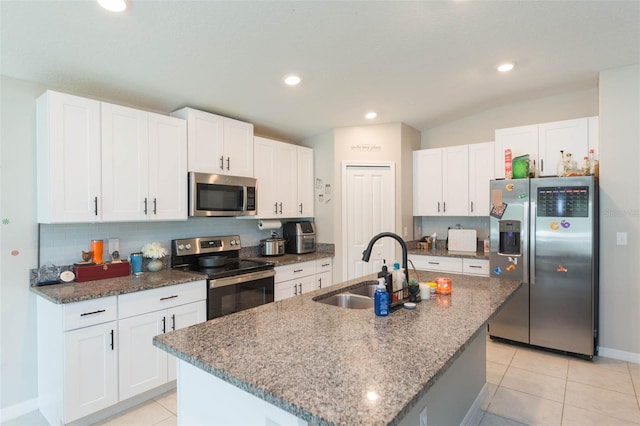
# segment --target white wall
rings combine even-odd
[[[601,199],[600,284],[601,332],[600,345],[606,355],[633,360],[640,362],[640,166],[640,65],[630,66],[601,72],[599,81],[600,93],[600,179]],[[628,236],[628,246],[616,246],[617,232],[626,232]]]
[[[336,187],[335,176],[335,172],[334,131],[329,132],[310,138],[304,141],[304,145],[314,149],[314,173],[315,177],[314,188],[314,221],[316,225],[317,241],[321,243],[334,244],[334,229],[333,210],[336,203],[334,191]]]
[[[592,89],[508,104],[487,110],[477,114],[436,126],[422,132],[421,146],[423,149],[485,142],[494,140],[494,130],[496,129],[598,115],[598,89]]]

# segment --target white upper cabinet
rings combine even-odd
[[[535,160],[538,164],[538,125],[530,125],[504,129],[499,129],[495,130],[495,179],[501,179],[505,178],[505,149],[511,149],[513,159],[519,156],[529,154],[531,161]]]
[[[297,211],[297,216],[302,217],[313,217],[314,213],[314,160],[313,149],[306,147],[297,146],[297,151]]]
[[[469,157],[469,210],[468,214],[471,216],[488,216],[490,212],[490,192],[489,183],[494,177],[494,142],[486,142],[468,145]]]
[[[187,220],[186,195],[187,185],[186,162],[186,122],[181,119],[50,91],[37,100],[38,118],[37,156],[38,166],[38,222],[43,223],[67,223],[156,220]]]
[[[188,172],[195,172],[250,177],[254,177],[254,167],[253,128],[252,124],[189,108],[183,108],[170,114],[187,120],[188,134]]]
[[[413,151],[414,160],[413,164],[414,176],[414,216],[463,216],[468,214],[468,152],[467,145],[460,146]]]
[[[254,138],[255,160],[254,169],[255,177],[258,181],[257,193],[257,218],[280,218],[313,217],[313,149],[302,147],[257,136]]]
[[[503,129],[496,129],[495,134],[495,178],[505,178],[504,161],[504,149],[512,149],[512,159],[522,155],[529,154],[531,160],[535,160],[540,176],[556,176],[558,164],[561,157],[560,150],[570,154],[580,167],[582,163],[584,156],[588,156],[589,148],[598,151],[598,117],[587,117],[576,119]]]
[[[93,100],[51,91],[46,91],[37,101],[37,217],[39,223],[70,223],[99,221],[102,201],[101,180],[100,102]]]

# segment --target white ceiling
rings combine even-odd
[[[128,0],[129,8],[121,15],[102,10],[95,1],[21,1],[1,0],[1,73],[6,76],[42,83],[58,90],[115,101],[165,113],[186,105],[253,122],[257,132],[297,141],[338,127],[371,124],[362,117],[369,109],[379,112],[375,123],[402,121],[419,130],[505,103],[596,87],[598,71],[640,62],[640,1],[387,1],[271,1],[251,2]],[[303,83],[294,89],[284,86],[281,77],[290,72],[301,73]],[[503,60],[516,60],[517,68],[508,75],[498,74],[494,67]]]

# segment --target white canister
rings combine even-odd
[[[420,291],[420,295],[422,300],[425,300],[430,298],[430,288],[426,283],[422,282],[420,284],[419,282]]]

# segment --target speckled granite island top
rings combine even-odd
[[[371,309],[364,310],[346,309],[315,302],[313,298],[338,292],[361,282],[362,278],[220,318],[154,338],[154,344],[185,361],[313,424],[367,425],[392,424],[399,422],[454,361],[521,283],[515,281],[447,274],[453,281],[453,294],[437,295],[418,304],[416,310],[398,309],[386,317],[376,317]],[[420,280],[431,280],[444,274],[420,272]],[[375,401],[369,401],[366,393],[373,388],[380,397]]]
[[[30,286],[31,291],[54,303],[61,304],[70,303],[134,292],[206,279],[206,276],[198,273],[169,269],[156,272],[146,272],[139,276],[130,275],[122,277],[91,281],[39,286]]]

